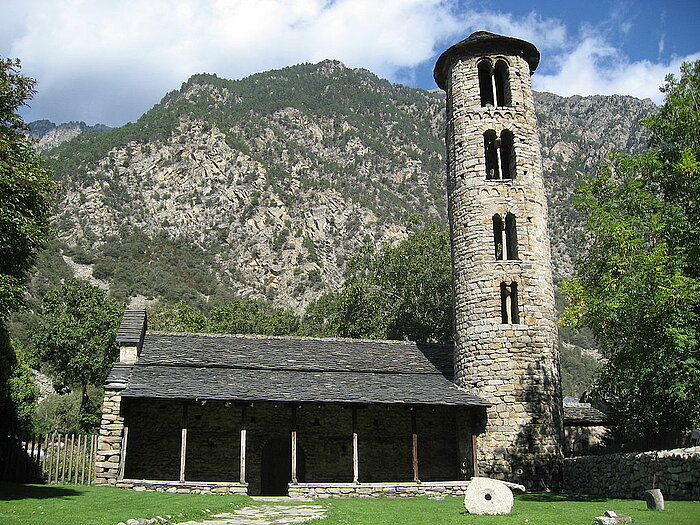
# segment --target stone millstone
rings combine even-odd
[[[488,478],[474,477],[469,483],[465,492],[464,505],[465,509],[471,514],[487,515],[510,514],[513,504],[513,496],[511,490],[502,482]]]

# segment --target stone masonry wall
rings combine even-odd
[[[653,488],[660,488],[666,499],[677,500],[700,500],[700,446],[690,448],[648,452],[575,457],[564,459],[564,487],[566,491],[623,498],[644,498],[643,491]]]
[[[125,399],[123,410],[129,430],[128,435],[124,478],[128,479],[179,480],[182,413],[182,404],[171,400],[143,400]],[[188,435],[188,448],[190,439]]]
[[[247,494],[247,485],[234,482],[227,483],[219,482],[191,482],[181,483],[173,481],[128,480],[116,481],[115,487],[130,489],[137,491],[146,491],[171,493],[214,494]]]
[[[329,483],[323,484],[301,483],[290,487],[289,495],[293,497],[307,497],[322,498],[337,497],[341,498],[356,497],[391,497],[436,496],[463,496],[468,485],[468,481],[454,482],[444,481],[446,482],[398,483],[363,483],[359,484],[345,483]]]
[[[597,425],[595,426],[579,426],[565,427],[565,456],[568,457],[582,455],[587,455],[591,453],[598,447],[603,445],[604,439],[608,432],[607,427]]]
[[[119,473],[121,450],[124,427],[124,419],[120,413],[121,405],[121,397],[118,391],[106,390],[102,408],[102,416],[96,456],[96,484],[115,484]]]
[[[464,57],[455,62],[448,77],[447,174],[449,216],[451,225],[456,326],[455,331],[455,382],[461,387],[494,403],[488,410],[485,432],[479,436],[478,461],[481,474],[534,486],[555,484],[561,475],[562,417],[551,259],[540,151],[528,63],[519,56],[504,56],[494,52],[489,58],[505,60],[509,66],[512,105],[508,107],[480,107],[477,65],[483,56]],[[514,134],[515,178],[503,180],[487,180],[483,133],[488,130],[509,130]],[[495,260],[492,215],[512,213],[517,220],[518,260]],[[500,282],[514,282],[518,284],[519,324],[502,324]]]

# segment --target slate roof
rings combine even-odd
[[[487,402],[457,388],[452,382],[452,346],[406,342],[207,334],[146,332],[140,357],[134,365],[115,364],[106,385],[123,386],[122,397],[294,402],[329,402],[379,404],[420,404],[466,406],[489,406]]]
[[[105,388],[115,390],[122,390],[127,387],[133,366],[131,363],[118,363],[120,362],[114,364],[105,382]]]
[[[589,403],[567,402],[565,401],[563,406],[564,422],[564,426],[599,426],[608,424],[609,420],[606,414],[599,410],[592,407]]]

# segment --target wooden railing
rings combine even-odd
[[[55,484],[66,483],[88,485],[93,483],[94,479],[95,456],[97,448],[97,435],[63,434],[55,432],[44,436],[38,435],[22,438],[14,436],[7,438],[2,444],[2,462],[0,466],[0,479],[8,481],[31,483],[51,483]]]

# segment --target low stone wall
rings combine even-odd
[[[424,482],[420,483],[410,482],[382,483],[301,483],[289,485],[289,496],[296,497],[327,498],[332,497],[348,498],[353,497],[395,497],[426,496],[463,496],[469,481],[446,481],[444,482]]]
[[[247,494],[248,485],[234,482],[188,482],[182,483],[175,481],[139,480],[124,479],[115,482],[115,486],[122,488],[131,489],[138,491],[151,491],[173,493],[219,494]]]
[[[644,498],[643,492],[649,488],[660,488],[666,499],[679,500],[700,500],[700,446],[691,448],[635,453],[614,454],[568,458],[564,460],[564,482],[566,491],[571,492],[626,498]]]

